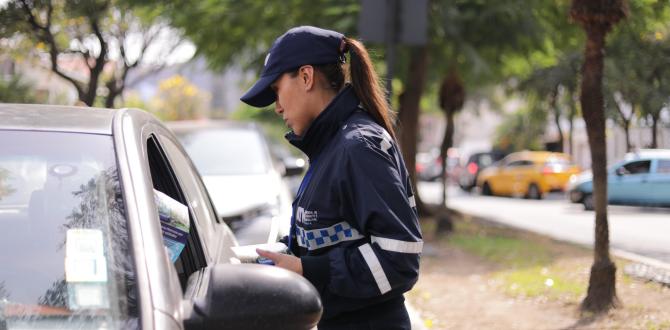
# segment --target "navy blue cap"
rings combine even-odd
[[[303,65],[317,65],[342,62],[342,43],[344,35],[340,33],[311,26],[299,26],[291,29],[275,40],[268,54],[259,80],[241,97],[241,101],[255,107],[264,107],[276,102],[276,95],[270,86],[281,74],[298,68]]]

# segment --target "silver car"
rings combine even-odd
[[[297,166],[294,157],[292,165],[272,155],[268,141],[259,126],[251,123],[215,120],[169,122],[167,125],[179,139],[200,173],[220,216],[231,228],[242,245],[274,242],[288,234],[292,209],[292,197],[286,177],[302,174],[302,167]]]
[[[126,109],[119,110],[50,106],[0,104],[0,329],[102,329],[116,328],[173,329],[309,329],[315,326],[322,311],[317,291],[302,277],[275,267],[239,263],[231,248],[238,243],[226,224],[220,221],[200,177],[175,136],[156,119],[143,111]],[[190,225],[180,252],[172,263],[165,244],[166,233],[156,196],[162,196],[182,206]]]

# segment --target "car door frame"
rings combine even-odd
[[[135,259],[138,301],[141,327],[145,329],[182,329],[182,294],[177,273],[167,256],[163,243],[158,213],[155,207],[153,185],[148,160],[147,141],[157,133],[157,120],[145,112],[137,110],[124,109],[118,111],[114,118],[112,128],[122,189],[126,204],[130,238]]]

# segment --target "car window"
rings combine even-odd
[[[572,166],[573,164],[570,159],[565,158],[561,157],[550,157],[545,161],[545,165],[549,165],[567,167]]]
[[[670,173],[670,160],[662,159],[661,158],[658,162],[658,164],[656,172],[658,173],[662,173],[666,174]]]
[[[479,157],[478,162],[480,167],[487,167],[493,164],[494,160],[492,156],[488,154],[484,154]]]
[[[528,160],[519,160],[511,162],[510,163],[505,166],[507,167],[516,167],[527,166],[532,165],[532,162]]]
[[[170,165],[166,156],[156,138],[152,136],[147,142],[147,155],[154,189],[159,191],[180,203],[185,205],[189,205],[185,196],[175,176],[175,172]],[[185,245],[180,255],[174,264],[178,274],[182,290],[185,291],[187,281],[190,275],[202,269],[207,265],[197,227],[193,220],[193,213],[191,208],[189,208],[189,217],[190,221],[189,234]]]
[[[641,161],[636,161],[628,163],[622,166],[620,171],[621,171],[623,175],[627,175],[644,174],[649,173],[651,161],[649,160],[645,160]]]
[[[162,144],[171,160],[175,171],[178,176],[181,185],[189,203],[189,207],[192,211],[195,221],[198,225],[198,229],[205,242],[204,247],[212,249],[216,248],[215,240],[223,238],[215,236],[215,224],[218,222],[214,208],[207,193],[207,191],[198,174],[192,170],[189,160],[177,146],[173,142],[168,139],[163,139]],[[216,251],[210,250],[210,255],[213,255]]]
[[[225,175],[258,174],[266,173],[272,167],[268,149],[262,135],[254,129],[246,128],[220,128],[218,129],[205,129],[188,132],[176,132],[177,136],[197,168],[201,175]]]
[[[24,131],[0,131],[0,329],[103,328],[138,328],[138,315],[134,263],[129,243],[127,217],[116,164],[112,137],[104,135]]]

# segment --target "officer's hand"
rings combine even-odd
[[[303,275],[303,271],[301,262],[300,258],[291,255],[279,253],[272,252],[259,249],[256,249],[256,252],[262,257],[272,260],[276,266],[292,271],[300,275]]]

